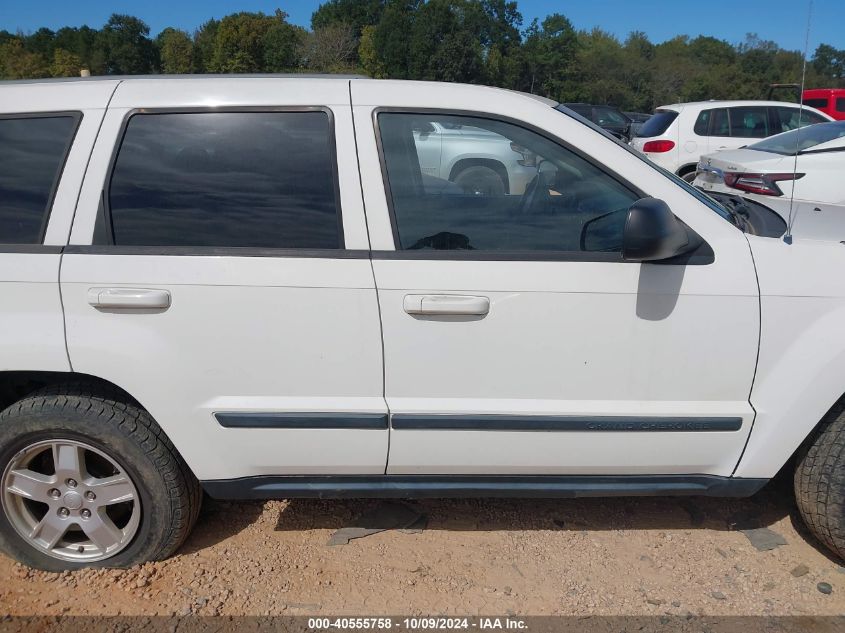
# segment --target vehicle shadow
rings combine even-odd
[[[342,500],[297,499],[289,501],[278,517],[276,529],[281,531],[311,529],[337,529],[352,526],[375,529],[394,529],[393,514],[376,512],[380,506],[402,503],[427,518],[426,530],[472,531],[574,530],[581,531],[687,529],[736,530],[770,526],[797,511],[788,482],[775,480],[751,498],[667,497],[642,497],[531,499],[466,498],[458,499],[418,499],[403,501],[362,499]]]
[[[236,535],[258,521],[264,511],[264,502],[258,501],[230,502],[217,500],[204,496],[202,507],[195,527],[184,544],[179,550],[180,555],[192,554],[213,546],[227,539]]]
[[[206,498],[196,527],[179,554],[199,552],[237,534],[257,522],[265,511],[278,512],[274,525],[276,531],[297,531],[318,529],[335,530],[352,527],[375,531],[408,528],[445,531],[506,531],[549,530],[595,532],[622,530],[704,530],[733,531],[769,527],[787,517],[802,538],[833,563],[840,564],[806,528],[797,511],[792,490],[792,478],[786,473],[776,477],[760,493],[748,498],[672,497],[635,497],[556,499],[510,499],[488,498],[389,500],[369,499],[296,499],[280,502],[269,508],[261,501],[233,502]],[[397,524],[397,504],[425,518],[421,522],[411,526]]]

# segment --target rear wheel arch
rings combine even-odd
[[[490,158],[464,158],[455,162],[450,171],[449,180],[454,181],[457,176],[462,172],[471,167],[487,167],[494,170],[500,177],[504,185],[506,193],[510,191],[509,186],[509,178],[507,170],[504,164],[497,160]]]
[[[95,375],[73,372],[41,371],[2,371],[0,375],[0,412],[28,397],[35,394],[43,395],[51,393],[55,395],[72,393],[107,399],[137,408],[155,419],[145,405],[126,390],[117,384]],[[159,426],[160,433],[184,462],[183,457],[165,430]],[[192,476],[194,471],[188,466]]]
[[[94,375],[74,372],[40,371],[1,371],[0,376],[0,411],[31,394],[49,388],[53,388],[57,390],[71,386],[85,389],[89,394],[110,397],[137,406],[147,411],[145,407],[127,391],[118,385],[112,382]]]
[[[21,533],[20,523],[45,522],[46,516],[33,518],[31,509],[9,502],[0,516],[0,547],[18,560],[37,568],[55,571],[89,565],[120,567],[163,558],[172,555],[187,537],[199,513],[202,493],[196,478],[171,441],[145,408],[127,392],[109,381],[88,375],[56,372],[0,372],[0,384],[4,389],[4,406],[0,416],[0,467],[5,483],[7,471],[14,474],[17,460],[26,460],[27,452],[42,451],[41,445],[77,444],[85,447],[89,469],[89,451],[97,452],[119,465],[137,494],[129,499],[141,508],[138,531],[113,555],[77,561],[64,554],[61,561],[28,542],[26,529]],[[58,491],[63,487],[82,488],[95,485],[96,477],[105,476],[86,469],[83,462],[80,475],[63,483],[49,469],[35,471],[54,478],[53,499],[64,499],[71,493]],[[71,525],[84,525],[93,512],[86,516],[69,519]],[[67,505],[71,512],[85,512],[87,507]],[[93,504],[101,503],[99,491],[88,500]],[[32,496],[38,502],[51,500]],[[122,502],[106,500],[105,504]],[[52,542],[44,547],[53,548]]]

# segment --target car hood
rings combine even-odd
[[[784,171],[785,165],[789,166],[788,172],[792,170],[792,160],[786,160],[793,158],[778,154],[748,149],[738,149],[722,151],[702,156],[698,164],[707,167],[711,167],[730,172],[753,172]]]

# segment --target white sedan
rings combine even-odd
[[[774,136],[740,149],[707,154],[700,160],[694,185],[706,191],[740,195],[765,205],[780,214],[788,223],[792,217],[792,234],[797,237],[840,241],[845,239],[845,126],[845,121],[837,121],[798,129]]]

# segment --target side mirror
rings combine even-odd
[[[629,208],[622,236],[622,257],[628,261],[654,261],[667,259],[682,254],[690,248],[689,232],[686,227],[671,211],[664,201],[654,198],[641,198]]]

